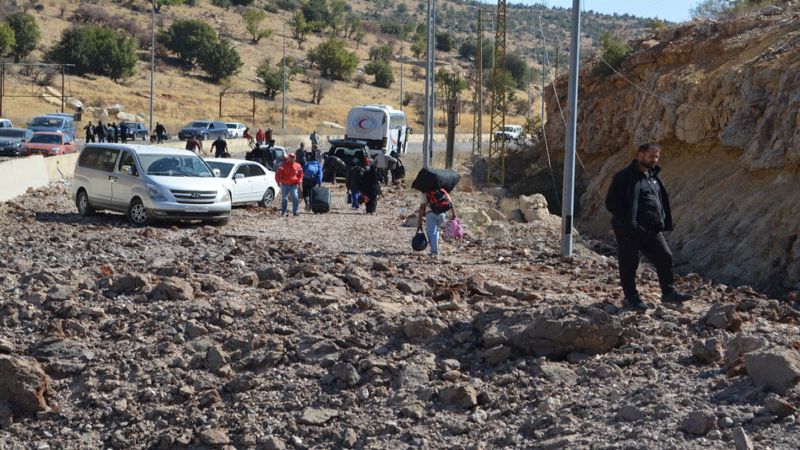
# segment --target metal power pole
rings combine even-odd
[[[155,15],[156,7],[155,0],[152,1],[151,22],[151,50],[150,73],[150,94],[149,117],[149,127],[150,133],[153,133],[154,99],[154,76],[155,54]]]
[[[567,136],[565,144],[564,179],[562,210],[562,233],[561,256],[572,256],[573,252],[572,230],[573,224],[574,190],[577,115],[579,70],[580,30],[580,0],[573,0],[572,13],[572,27],[571,44],[569,58],[569,75],[567,117]]]
[[[403,72],[404,65],[403,46],[403,42],[401,39],[400,52],[400,110],[403,111],[403,85],[404,71]]]
[[[65,90],[64,92],[65,86],[65,66],[61,65],[61,98],[61,113],[64,113],[65,107]]]
[[[5,95],[5,63],[0,62],[0,117],[4,116],[3,115],[3,98]],[[63,91],[62,94],[63,96]]]
[[[286,51],[286,23],[284,20],[283,27],[283,46],[282,69],[282,103],[281,126],[282,132],[285,140],[285,122],[286,100],[285,96],[286,92],[286,75],[285,71]]]
[[[431,162],[432,137],[432,126],[433,104],[432,100],[433,68],[432,54],[433,46],[433,6],[434,0],[427,0],[427,26],[425,78],[425,103],[424,118],[423,155],[423,165],[425,168],[429,167]]]

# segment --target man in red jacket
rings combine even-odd
[[[303,175],[303,169],[296,161],[295,155],[290,153],[281,165],[276,174],[276,182],[281,186],[281,216],[284,217],[288,216],[288,198],[291,194],[293,205],[293,215],[298,216],[299,201],[298,198],[298,186],[302,183]]]

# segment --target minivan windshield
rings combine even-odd
[[[36,117],[31,121],[30,125],[33,126],[46,127],[57,128],[61,126],[64,120],[60,118],[46,117]]]
[[[29,143],[59,144],[63,143],[62,142],[62,137],[57,134],[34,134],[34,136],[30,139]]]
[[[12,129],[4,129],[0,128],[0,137],[23,138],[24,138],[26,134],[26,130]]]
[[[206,164],[197,155],[174,155],[140,154],[139,159],[144,172],[148,175],[157,176],[192,177],[212,178],[214,175]]]
[[[235,164],[221,162],[207,161],[207,164],[213,169],[220,169],[220,176],[223,178],[227,178]]]
[[[189,128],[207,128],[209,124],[208,122],[192,122],[186,127]]]

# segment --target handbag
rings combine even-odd
[[[450,239],[462,239],[464,235],[463,227],[459,219],[456,217],[446,222],[445,227],[445,236]]]

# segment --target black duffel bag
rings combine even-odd
[[[441,189],[450,192],[454,189],[460,180],[461,176],[455,171],[448,169],[444,169],[422,168],[418,173],[411,187],[424,193]]]

